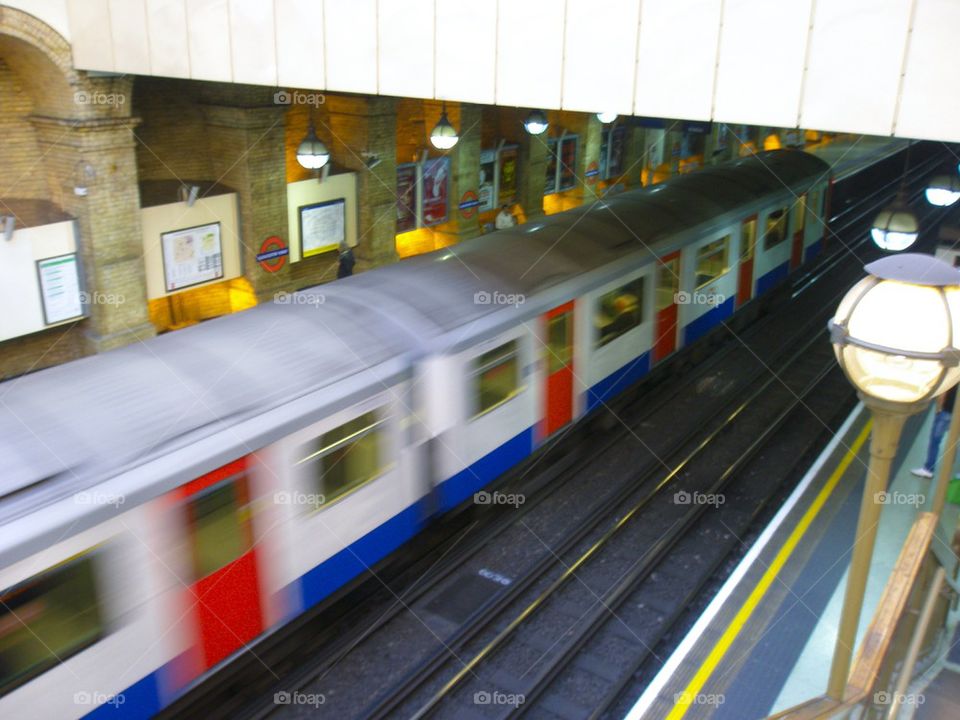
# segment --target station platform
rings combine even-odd
[[[627,716],[628,720],[752,720],[780,712],[826,692],[868,460],[870,412],[858,405],[724,584],[719,592],[659,671]],[[907,420],[886,494],[857,639],[858,648],[914,520],[931,503],[934,481],[916,477],[909,471],[923,464],[931,428],[932,409]],[[926,702],[905,705],[897,717],[919,720],[960,716],[960,664],[960,634],[944,648],[943,657],[915,680],[910,690]],[[950,548],[960,508],[947,502],[932,548],[949,570],[957,563]],[[952,616],[948,625],[951,636],[957,619]]]
[[[880,161],[905,149],[909,143],[905,140],[878,136],[857,136],[849,139],[839,138],[825,144],[806,148],[806,152],[814,155],[829,163],[835,182],[855,174]]]

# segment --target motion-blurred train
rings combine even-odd
[[[775,151],[707,169],[316,288],[278,297],[278,301],[104,354],[27,375],[0,387],[0,718],[149,717],[267,633],[316,605],[401,547],[437,516],[459,506],[569,425],[612,399],[678,350],[696,341],[819,253],[825,234],[830,169],[823,161],[800,151]]]

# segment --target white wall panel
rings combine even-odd
[[[377,93],[377,13],[376,0],[324,0],[326,57],[327,61],[327,89],[365,93]]]
[[[609,110],[624,114],[632,114],[633,69],[635,64],[639,15],[639,7],[636,0],[608,0],[602,4],[602,12],[598,12],[598,5],[595,0],[567,0],[567,6],[562,101],[564,109],[593,112]],[[611,16],[616,18],[616,22],[610,22]]]
[[[909,20],[911,0],[846,0],[842,2],[819,2],[816,7],[811,39],[806,82],[802,100],[800,127],[827,128],[878,135],[890,134],[892,127]]]
[[[497,6],[495,2],[465,2],[461,0],[436,0],[436,93],[438,98],[455,98],[466,101],[484,104],[494,104],[496,75]]]
[[[905,71],[899,116],[896,121],[896,134],[906,137],[960,141],[960,85],[957,74],[960,45],[960,4],[955,0],[917,0],[913,31]]]
[[[637,65],[634,114],[652,117],[670,117],[700,120],[710,119],[719,32],[721,0],[645,0],[641,5],[640,36]]]
[[[232,81],[232,66],[230,46],[229,0],[186,0],[189,50],[190,55],[191,77],[195,79],[218,81]]]
[[[797,121],[811,6],[811,0],[729,0],[724,5],[718,69],[714,105],[714,119],[724,122],[746,122],[757,125],[787,127],[795,126]]]
[[[127,68],[124,72],[146,74],[150,73],[149,41],[147,31],[145,0],[109,0],[110,27],[114,50],[114,59],[116,66]]]
[[[311,89],[321,89],[325,87],[324,14],[323,2],[319,0],[276,0],[275,11],[278,84],[284,87],[297,87]]]
[[[554,108],[559,108],[561,100],[561,74],[563,58],[564,20],[564,0],[499,0],[496,103],[503,105]]]
[[[250,2],[246,0],[230,0],[231,51],[234,82],[264,85],[277,85],[277,66],[275,50],[275,31],[273,2]]]
[[[50,26],[68,41],[71,41],[70,19],[70,13],[68,9],[68,0],[4,0],[4,5],[21,10],[32,15]]]
[[[149,45],[151,73],[158,76],[190,78],[190,61],[186,14],[186,6],[184,0],[146,0],[146,20],[149,33]]]
[[[109,4],[108,0],[69,0],[69,19],[73,44],[73,56],[75,65],[79,68],[106,71],[114,71],[113,44],[111,38]]]
[[[378,5],[379,59],[379,94],[406,97],[434,97],[433,71],[434,63],[434,0],[385,0]]]

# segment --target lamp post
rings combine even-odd
[[[864,267],[869,274],[847,293],[829,324],[831,340],[841,368],[873,415],[870,460],[860,510],[828,689],[829,696],[841,700],[846,687],[882,505],[877,497],[886,487],[905,418],[924,409],[930,401],[960,380],[960,350],[956,349],[960,330],[960,271],[929,255],[911,253],[886,257]]]

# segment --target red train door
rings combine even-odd
[[[754,284],[754,261],[758,219],[756,214],[743,221],[741,235],[741,244],[738,275],[737,297],[736,304],[738,308],[752,299]]]
[[[656,305],[656,316],[654,332],[653,363],[663,359],[675,351],[676,345],[678,318],[678,309],[677,304],[679,289],[680,255],[678,251],[660,259],[656,272],[656,287],[655,291]]]
[[[546,357],[547,374],[546,388],[545,435],[551,434],[571,421],[573,409],[573,317],[574,303],[571,301],[546,313],[544,317],[547,338]]]
[[[250,513],[250,493],[246,459],[241,459],[190,482],[179,491],[186,510],[190,536],[189,541],[193,571],[193,582],[190,588],[196,621],[200,631],[200,659],[204,670],[214,665],[260,634],[264,627]]]
[[[793,207],[793,236],[790,268],[794,269],[798,267],[802,264],[806,213],[806,194],[799,196],[797,203]]]

